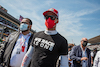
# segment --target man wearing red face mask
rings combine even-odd
[[[60,55],[61,57],[61,62],[60,67],[68,67],[68,60],[67,56],[68,52],[68,45],[67,40],[56,31],[56,26],[58,22],[59,18],[58,17],[58,11],[56,9],[52,8],[48,10],[43,13],[44,17],[45,17],[45,21],[46,29],[47,30],[39,32],[34,35],[31,45],[28,52],[27,53],[22,64],[22,67],[26,67],[28,63],[26,63],[30,61],[28,58],[32,56],[31,67],[56,67],[56,63],[58,58],[59,58]],[[32,54],[34,55],[31,55]]]

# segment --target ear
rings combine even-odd
[[[59,21],[58,19],[55,19],[55,20],[56,25]]]

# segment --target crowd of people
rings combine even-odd
[[[0,53],[0,67],[91,67],[93,64],[93,67],[99,67],[100,65],[100,51],[97,52],[97,54],[91,53],[91,50],[86,47],[88,42],[88,39],[84,37],[84,38],[81,39],[81,41],[80,45],[76,46],[75,46],[72,44],[68,44],[67,39],[66,39],[60,34],[59,33],[56,29],[56,27],[59,22],[59,15],[57,10],[53,8],[51,8],[44,12],[43,15],[45,18],[45,23],[46,29],[43,31],[37,32],[34,34],[31,33],[30,30],[32,26],[32,22],[29,18],[25,18],[21,20],[20,26],[17,32],[14,32],[9,35],[4,46],[2,53]]]

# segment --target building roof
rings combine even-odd
[[[100,35],[97,36],[92,38],[87,41],[92,44],[97,43],[99,43],[100,41]]]
[[[20,21],[9,14],[1,9],[0,10],[0,14],[10,19],[15,22],[19,25],[20,25]],[[31,31],[31,32],[35,33],[36,31],[35,32],[32,28]]]
[[[18,24],[20,24],[20,21],[9,14],[1,9],[0,8],[0,13],[4,16],[12,20]]]

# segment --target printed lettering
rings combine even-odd
[[[37,45],[38,45],[41,40],[41,38],[35,38],[34,40],[34,44]]]
[[[49,49],[49,45],[45,44],[44,48]]]
[[[52,42],[44,39],[39,38],[35,38],[34,40],[34,44],[37,45],[39,45],[41,47],[49,50],[52,51],[55,44],[55,43]]]
[[[52,51],[54,46],[54,43],[51,43],[49,50]]]
[[[44,43],[42,42],[41,41],[40,47],[44,47]]]

